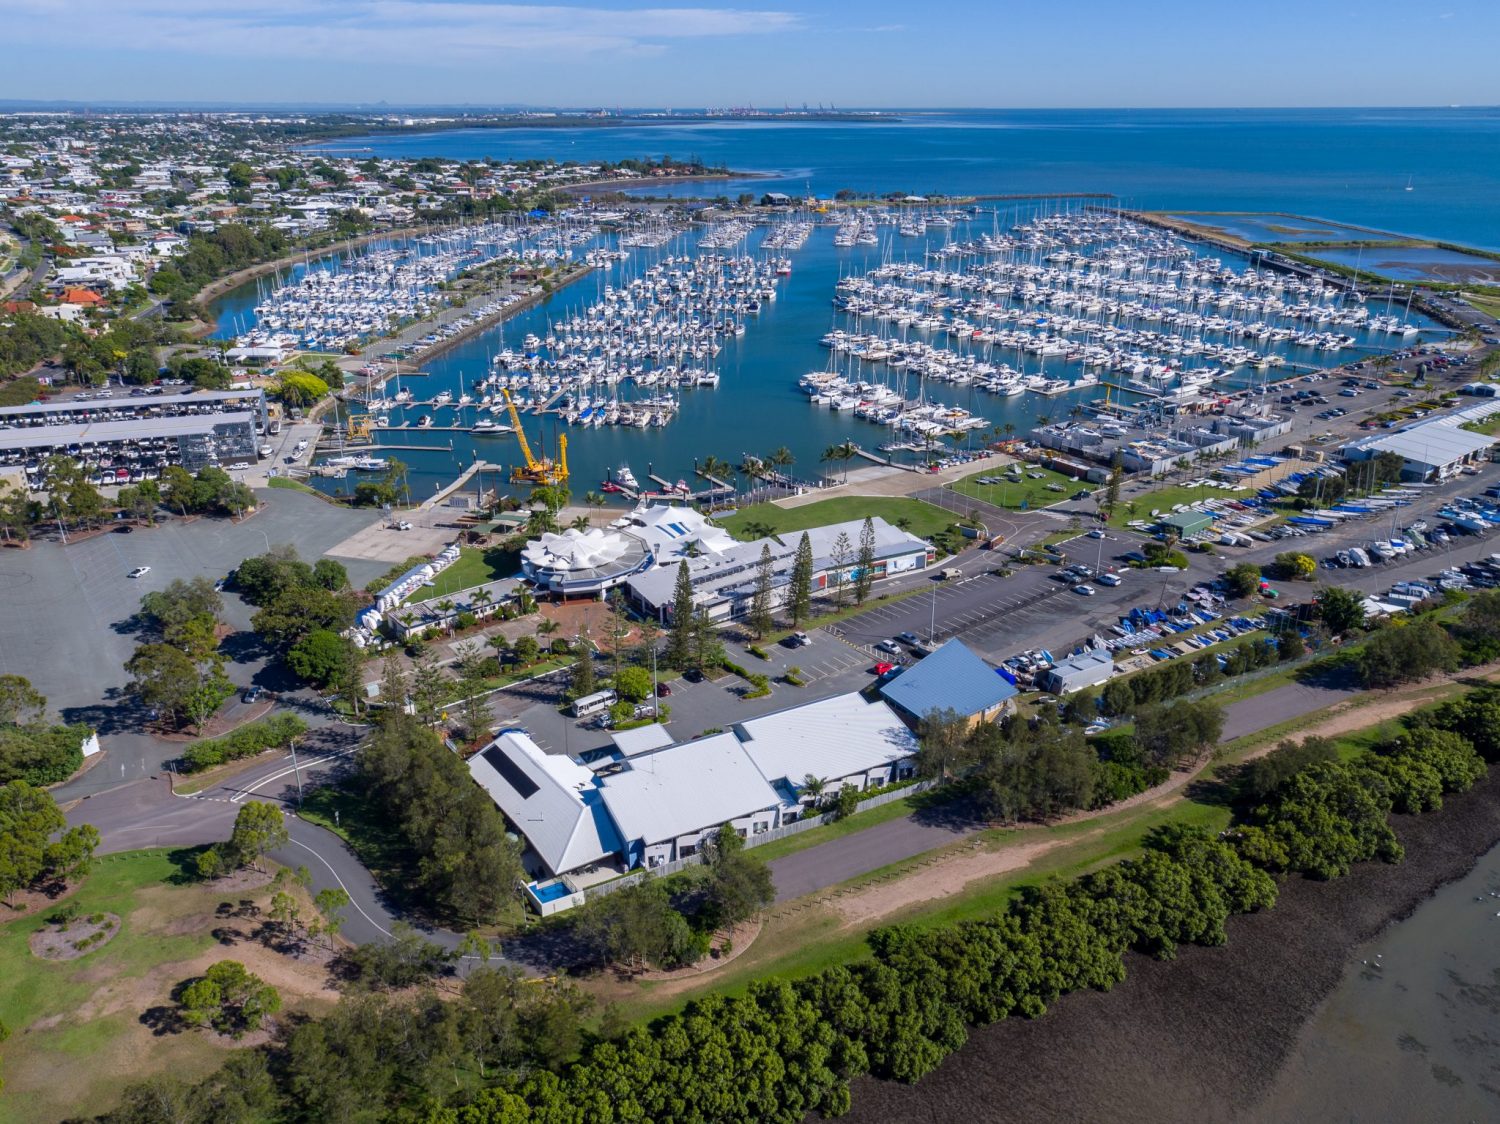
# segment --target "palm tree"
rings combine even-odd
[[[447,617],[453,613],[456,607],[456,603],[450,598],[445,598],[436,604],[436,608]],[[451,619],[445,619],[442,626],[450,630],[454,627]]]
[[[848,463],[859,456],[859,447],[851,440],[846,440],[838,446],[839,458],[844,463],[844,482],[847,483],[848,471]]]
[[[795,458],[789,449],[783,445],[774,450],[767,459],[770,465],[779,471],[783,471],[791,467],[795,462]]]
[[[588,530],[591,525],[591,520],[588,515],[580,514],[571,521],[570,525],[573,529],[581,531]]]
[[[536,625],[536,631],[539,636],[549,636],[558,631],[560,626],[557,621],[550,618],[544,618]]]
[[[584,504],[591,509],[602,509],[606,503],[605,497],[600,493],[596,491],[588,491],[583,497]]]
[[[835,463],[840,459],[841,453],[841,445],[829,445],[823,452],[820,458],[820,463],[827,464]],[[825,479],[828,474],[825,472]]]
[[[701,474],[706,477],[723,479],[733,471],[733,466],[728,462],[710,454],[704,459],[699,467]]]
[[[483,609],[492,603],[494,599],[493,594],[487,589],[482,587],[475,590],[471,595],[471,603],[476,610]]]
[[[766,462],[761,458],[745,453],[738,467],[738,471],[747,478],[754,479],[764,475],[766,468]]]
[[[826,780],[809,773],[802,779],[801,792],[811,798],[810,807],[815,808],[821,806],[826,788]]]

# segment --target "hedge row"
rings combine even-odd
[[[1337,877],[1355,861],[1402,857],[1386,818],[1392,810],[1419,811],[1439,806],[1442,792],[1468,789],[1486,770],[1472,742],[1456,732],[1417,729],[1354,761],[1321,763],[1289,777],[1238,832],[1217,839],[1201,828],[1175,824],[1151,833],[1145,854],[1075,880],[1028,889],[1011,907],[991,918],[931,928],[911,925],[880,929],[869,936],[873,959],[792,982],[776,979],[753,983],[744,996],[711,996],[612,1041],[595,1042],[563,1075],[541,1071],[483,1090],[466,1106],[430,1104],[427,1124],[510,1124],[523,1121],[786,1121],[843,1114],[850,1105],[849,1079],[861,1074],[915,1082],[965,1043],[969,1028],[1012,1016],[1037,1018],[1061,995],[1088,988],[1106,991],[1125,977],[1125,950],[1170,959],[1179,944],[1222,945],[1228,916],[1273,906],[1277,891],[1269,869]]]
[[[252,756],[269,749],[285,747],[296,737],[306,733],[308,727],[303,720],[293,714],[278,714],[268,718],[247,724],[219,738],[201,740],[187,747],[182,756],[185,772],[197,772],[230,761]]]

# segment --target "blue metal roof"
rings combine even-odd
[[[1015,688],[957,639],[953,639],[881,687],[881,695],[894,705],[914,716],[923,717],[935,711],[950,710],[968,716],[990,710],[1018,693]]]

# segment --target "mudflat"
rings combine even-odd
[[[1065,996],[1039,1020],[1013,1019],[972,1031],[968,1044],[915,1086],[864,1078],[854,1082],[852,1111],[842,1119],[859,1124],[892,1122],[1105,1121],[1197,1124],[1267,1120],[1262,1103],[1298,1041],[1299,1031],[1342,978],[1353,950],[1411,912],[1440,887],[1465,875],[1500,839],[1500,768],[1467,794],[1447,797],[1441,813],[1392,817],[1407,854],[1402,864],[1362,863],[1348,877],[1327,883],[1287,878],[1274,910],[1231,920],[1228,945],[1218,948],[1181,947],[1173,962],[1126,955],[1127,978],[1111,992]]]

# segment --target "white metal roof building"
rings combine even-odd
[[[596,596],[622,583],[630,576],[652,565],[652,554],[646,543],[635,535],[595,528],[584,531],[570,528],[558,534],[547,533],[527,544],[522,552],[522,570],[541,590],[564,596]]]
[[[1446,416],[1423,420],[1400,429],[1357,439],[1344,446],[1343,455],[1349,461],[1358,462],[1372,459],[1382,453],[1394,453],[1404,458],[1403,478],[1420,481],[1448,478],[1458,473],[1463,465],[1481,459],[1495,443],[1495,438],[1460,428],[1463,418]]]
[[[662,620],[667,619],[675,593],[678,565],[688,565],[693,580],[696,605],[717,621],[743,616],[752,600],[763,546],[770,549],[773,571],[773,602],[779,603],[788,588],[801,531],[746,542],[716,542],[714,548],[675,558],[658,556],[656,565],[631,577],[627,584],[637,608]],[[925,568],[933,554],[929,543],[876,517],[871,520],[874,533],[875,579]],[[834,561],[834,547],[841,533],[848,539],[852,555],[842,566],[846,581],[852,581],[864,520],[854,520],[806,530],[814,558],[814,592],[826,589],[839,565]]]
[[[521,730],[502,730],[493,743],[468,760],[471,776],[486,790],[512,824],[524,835],[547,872],[554,875],[591,865],[612,857],[621,850],[621,840],[608,811],[604,807],[594,773],[567,756],[546,754]]]
[[[1043,687],[1057,694],[1064,694],[1100,684],[1108,680],[1114,673],[1113,655],[1109,651],[1092,650],[1060,660],[1044,674]]]
[[[868,702],[859,692],[851,692],[739,723],[732,727],[745,752],[766,780],[793,799],[809,774],[836,787],[848,782],[864,789],[868,783],[885,784],[909,770],[918,748],[917,739],[884,701]]]
[[[779,824],[784,798],[773,789],[742,748],[736,735],[727,732],[631,756],[621,771],[598,778],[605,803],[623,838],[626,866],[653,866],[697,853],[705,838],[727,822],[749,835],[767,831]]]

